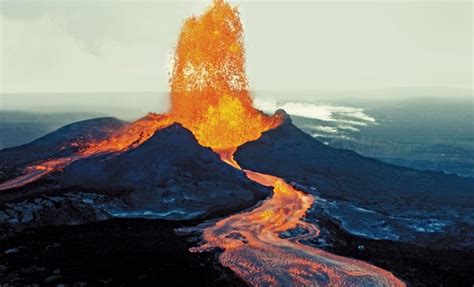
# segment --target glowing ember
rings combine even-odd
[[[222,0],[215,0],[213,5],[201,16],[189,18],[185,23],[180,35],[176,50],[174,69],[172,73],[171,86],[172,115],[176,120],[192,131],[201,145],[211,147],[214,151],[232,150],[246,142],[257,139],[264,131],[274,128],[280,123],[279,117],[267,117],[259,111],[253,108],[244,67],[244,61],[243,32],[238,11]]]

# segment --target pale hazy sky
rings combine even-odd
[[[302,2],[286,1],[230,1],[239,5],[244,26],[247,55],[247,70],[252,90],[333,90],[372,89],[396,87],[437,86],[472,89],[473,45],[472,2],[395,1],[377,2],[345,1],[308,1]],[[35,93],[40,92],[165,91],[168,87],[169,60],[184,18],[203,10],[210,1],[189,2],[139,1],[5,1],[1,0],[0,23],[0,93],[21,92]]]

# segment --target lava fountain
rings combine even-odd
[[[221,153],[228,153],[233,151],[239,146],[246,142],[258,139],[262,133],[277,126],[282,120],[277,116],[269,117],[254,108],[249,92],[247,78],[245,72],[245,63],[242,26],[237,9],[232,7],[223,1],[217,0],[203,15],[186,19],[177,44],[172,75],[170,82],[171,90],[171,114],[174,119],[193,132],[199,143],[204,146],[210,147],[215,151]]]

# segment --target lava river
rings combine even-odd
[[[219,258],[221,263],[232,270],[252,286],[405,286],[405,284],[389,272],[364,262],[335,255],[316,248],[299,243],[300,240],[312,238],[319,235],[319,229],[312,224],[301,220],[316,198],[294,188],[278,177],[259,173],[248,170],[243,170],[248,178],[263,185],[273,187],[273,195],[253,210],[237,214],[218,221],[215,225],[203,229],[203,238],[206,243],[191,250],[195,252],[201,252],[220,247],[223,251]],[[297,227],[303,228],[307,233],[291,238],[281,238],[279,234]],[[240,169],[239,165],[235,162],[229,154],[221,154],[222,160],[235,167]]]

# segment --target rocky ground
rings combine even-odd
[[[100,222],[71,226],[51,226],[24,230],[7,239],[0,242],[0,282],[12,286],[59,286],[135,286],[153,286],[166,283],[166,286],[242,286],[246,285],[229,270],[218,264],[216,251],[208,253],[189,253],[188,248],[196,245],[200,238],[198,234],[184,236],[175,234],[175,228],[195,225],[199,222],[178,222],[158,220],[134,219],[113,219]],[[353,236],[345,232],[332,222],[323,220],[318,223],[322,226],[322,236],[306,243],[343,256],[360,259],[390,271],[403,280],[410,286],[472,286],[474,279],[474,251],[429,248],[407,243],[384,240],[371,240]]]
[[[390,271],[396,276],[404,281],[410,286],[435,286],[472,287],[474,283],[474,249],[461,250],[452,248],[447,244],[443,247],[428,247],[415,244],[386,240],[375,240],[367,239],[351,235],[344,231],[336,224],[328,220],[322,220],[319,225],[324,226],[323,236],[327,240],[321,245],[321,238],[317,238],[307,244],[314,245],[333,253],[347,257],[351,257],[361,260]],[[445,238],[446,242],[450,240]]]
[[[104,220],[113,218],[108,209],[113,208],[118,209],[123,205],[119,199],[110,200],[106,195],[79,191],[69,190],[67,191],[61,191],[44,193],[21,201],[1,204],[0,217],[0,239],[5,239],[15,233],[28,228],[45,226],[68,225],[74,225]]]
[[[101,222],[74,226],[52,226],[25,230],[8,239],[0,242],[0,282],[9,286],[143,286],[158,286],[162,284],[169,286],[244,286],[245,284],[228,269],[217,263],[218,252],[202,253],[191,253],[187,250],[196,244],[194,239],[176,235],[174,229],[189,224],[197,224],[192,222],[182,223],[170,221],[137,219],[115,219]]]

